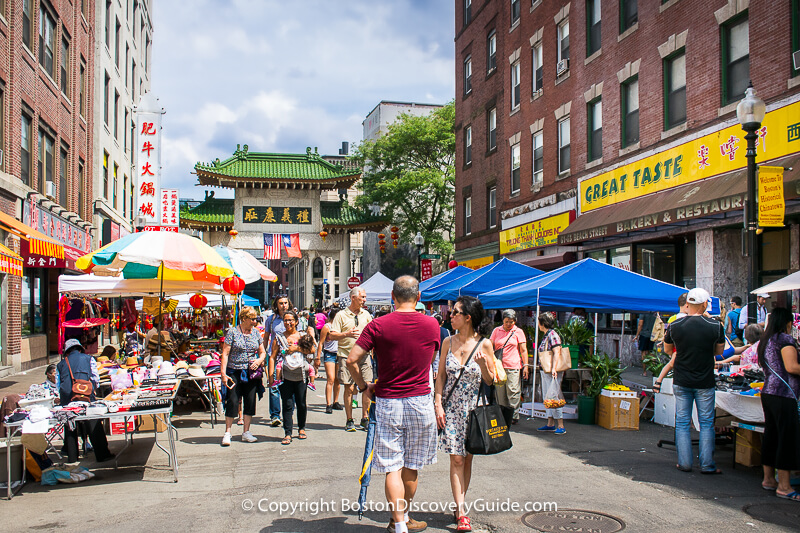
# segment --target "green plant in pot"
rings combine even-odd
[[[596,400],[605,386],[613,383],[617,384],[621,384],[621,376],[625,368],[620,365],[620,361],[604,353],[600,355],[597,354],[587,353],[584,360],[584,365],[591,370],[591,381],[586,387],[584,393],[578,397],[579,423],[588,424],[593,424],[596,405]]]
[[[585,366],[583,357],[579,362],[577,354],[582,347],[587,353],[594,339],[593,332],[587,329],[584,322],[576,320],[555,328],[560,337],[563,345],[569,348],[573,361],[573,368],[580,366]]]
[[[663,368],[667,363],[669,359],[666,355],[661,352],[655,351],[651,351],[643,358],[643,365],[644,369],[655,377],[659,376]]]

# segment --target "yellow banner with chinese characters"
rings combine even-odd
[[[581,214],[603,207],[746,167],[744,131],[738,123],[729,127],[615,169],[581,181],[578,186]],[[767,161],[800,151],[800,102],[796,102],[767,113],[761,127],[757,132],[757,160]]]
[[[494,262],[494,257],[492,256],[483,257],[469,260],[458,261],[458,265],[464,266],[471,269],[476,270],[483,267],[488,265]]]
[[[557,244],[559,235],[575,218],[575,211],[571,210],[563,213],[501,231],[499,245],[501,254],[505,254]]]
[[[783,176],[784,168],[775,166],[760,166],[758,170],[758,227],[784,227],[785,206],[783,182]]]

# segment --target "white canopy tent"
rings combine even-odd
[[[798,271],[752,291],[751,294],[766,293],[771,293],[794,290],[800,289],[800,271]]]
[[[171,299],[179,300],[178,301],[177,309],[186,309],[191,308],[190,299],[195,293],[185,293],[187,294],[173,295],[172,294]],[[208,294],[207,297],[208,301],[205,307],[219,307],[223,306],[223,296],[220,294]],[[143,300],[137,300],[135,303],[137,310],[142,311]],[[227,300],[226,305],[231,306],[231,300]]]
[[[90,274],[76,276],[66,275],[59,275],[58,292],[66,294],[105,297],[122,296],[126,297],[147,296],[158,296],[162,290],[161,283],[166,296],[170,296],[201,292],[207,296],[218,295],[222,293],[222,288],[218,285],[209,282],[192,280],[188,281],[174,281],[155,279],[127,279],[111,276],[98,276]]]
[[[391,305],[391,293],[394,282],[384,275],[378,272],[360,285],[359,288],[363,288],[366,293],[366,305]],[[340,304],[349,305],[350,300],[349,292],[339,297]]]

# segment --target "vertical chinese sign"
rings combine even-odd
[[[157,100],[148,93],[142,97],[136,111],[136,200],[134,217],[136,221],[136,226],[152,226],[161,224],[160,213],[160,186],[161,170],[160,166],[161,144],[161,122],[164,111],[158,105]]]
[[[422,258],[420,268],[421,266],[420,281],[424,281],[432,277],[432,261],[429,259],[423,259]]]
[[[177,227],[179,224],[179,196],[178,189],[161,189],[161,211],[160,224],[162,227],[166,226]]]

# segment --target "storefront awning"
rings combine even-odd
[[[0,272],[21,276],[22,272],[23,258],[5,246],[0,243]]]
[[[559,235],[559,245],[569,245],[585,241],[599,240],[624,233],[653,231],[658,227],[688,225],[691,221],[724,218],[741,214],[747,197],[746,168],[671,189],[644,197],[623,202],[582,214]],[[786,199],[797,198],[800,194],[800,156],[796,155],[768,163],[776,166],[793,167],[793,171],[784,172],[784,193]]]
[[[48,237],[40,232],[0,211],[0,225],[10,232],[15,234],[28,243],[30,253],[34,255],[63,260],[65,255],[64,249],[63,245]]]

